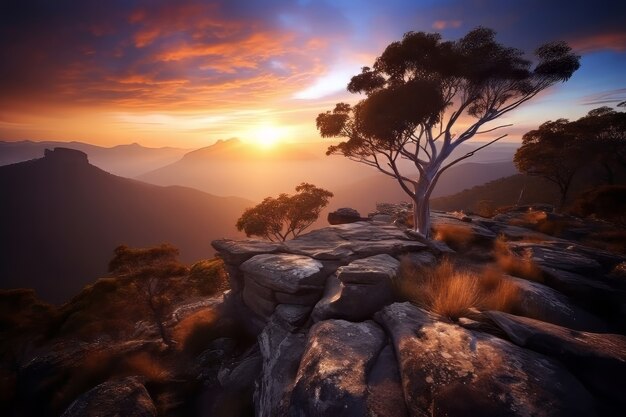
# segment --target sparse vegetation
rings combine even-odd
[[[258,236],[271,241],[284,241],[290,238],[295,238],[314,223],[318,218],[322,209],[327,206],[334,193],[307,183],[303,183],[296,187],[296,194],[291,196],[283,194],[276,198],[268,197],[255,207],[246,209],[236,224],[237,230],[245,232],[247,236]]]
[[[218,258],[207,260],[203,260],[196,263],[191,267],[188,279],[190,280],[199,291],[201,295],[208,296],[227,290],[229,288],[227,275],[225,270],[223,261]]]
[[[445,224],[441,225],[438,225],[433,228],[435,233],[434,238],[441,241],[445,242],[447,245],[456,250],[468,248],[474,241],[474,235],[470,229],[466,227],[449,224]]]
[[[527,252],[522,256],[518,256],[512,252],[507,245],[505,237],[499,236],[494,243],[494,252],[496,263],[504,272],[510,275],[526,279],[531,281],[542,282],[543,280],[543,275],[541,271],[532,259],[531,253]]]
[[[450,260],[446,259],[435,266],[424,268],[417,268],[408,261],[402,261],[400,274],[396,282],[396,289],[400,298],[407,300],[421,307],[454,320],[469,314],[472,308],[483,310],[513,311],[518,299],[517,286],[496,270],[491,268],[476,272],[456,267]]]

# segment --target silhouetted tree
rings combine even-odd
[[[486,143],[460,157],[447,161],[456,148],[477,135],[490,133],[508,125],[489,127],[484,126],[510,112],[555,83],[567,80],[579,66],[579,57],[573,54],[567,44],[560,42],[546,44],[536,50],[537,63],[532,70],[530,61],[524,59],[522,51],[496,43],[494,30],[478,27],[457,41],[442,41],[440,35],[417,32],[406,33],[401,41],[391,43],[376,60],[372,68],[364,67],[359,75],[354,76],[348,85],[348,91],[367,95],[355,107],[341,102],[332,110],[317,116],[317,127],[323,137],[339,137],[347,140],[328,148],[327,154],[339,154],[373,167],[397,180],[402,188],[414,202],[415,229],[426,236],[430,235],[430,219],[429,198],[440,176],[449,168],[505,136],[493,137]],[[410,164],[399,164],[402,159],[409,160]]]
[[[162,340],[168,347],[172,347],[174,343],[167,331],[164,324],[166,313],[171,304],[171,298],[173,289],[171,278],[179,277],[188,273],[189,269],[178,261],[179,250],[173,246],[166,243],[156,247],[144,249],[140,248],[131,248],[125,245],[118,246],[114,251],[114,256],[109,265],[109,272],[119,277],[132,280],[132,283],[141,299],[150,310]]]
[[[616,111],[608,107],[601,107],[590,111],[586,116],[572,122],[562,119],[543,123],[538,129],[530,131],[523,136],[522,145],[517,151],[514,158],[517,168],[525,174],[541,176],[556,184],[560,191],[560,209],[565,205],[572,181],[582,167],[597,164],[606,172],[605,179],[610,185],[615,183],[615,168],[623,170],[626,166],[626,113]]]
[[[247,236],[258,236],[273,241],[284,241],[290,237],[295,238],[316,221],[322,209],[327,206],[333,194],[326,190],[307,183],[303,183],[296,187],[296,194],[291,196],[283,193],[276,198],[268,197],[255,207],[246,209],[236,224],[237,230],[245,232]]]
[[[625,170],[626,166],[626,113],[616,111],[606,106],[599,108],[592,110],[585,116],[573,123],[576,130],[581,139],[585,141],[585,146],[590,156],[590,160],[598,164],[605,171],[607,184],[615,184],[615,169]]]
[[[559,208],[563,207],[574,176],[585,162],[588,156],[584,154],[584,148],[573,125],[565,119],[545,122],[538,129],[530,131],[523,136],[522,145],[516,152],[514,159],[515,164],[519,171],[528,175],[540,176],[552,182],[558,186],[560,193],[560,201]]]

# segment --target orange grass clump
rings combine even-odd
[[[445,224],[434,227],[435,236],[433,237],[437,240],[445,242],[449,246],[456,249],[465,248],[472,243],[474,237],[472,231],[467,227],[452,225],[447,225]]]
[[[454,320],[467,315],[472,307],[481,310],[496,310],[512,312],[519,301],[518,289],[514,283],[492,268],[477,272],[461,269],[457,269],[451,261],[446,259],[436,266],[425,268],[417,268],[408,261],[403,261],[399,277],[396,281],[396,289],[400,297],[413,303],[423,308]]]
[[[513,254],[506,244],[506,240],[502,237],[500,237],[494,241],[494,252],[497,265],[506,273],[518,277],[532,281],[541,282],[543,281],[543,274],[539,268],[532,259],[532,254],[528,251],[522,257]]]

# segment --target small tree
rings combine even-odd
[[[141,300],[149,308],[162,340],[170,349],[174,344],[164,325],[167,310],[171,305],[172,277],[179,277],[188,273],[189,269],[178,261],[179,250],[170,244],[163,244],[157,247],[144,249],[131,248],[125,245],[118,246],[114,251],[114,256],[109,265],[109,271],[121,278],[130,279]]]
[[[587,142],[586,146],[594,157],[592,161],[597,164],[604,170],[606,182],[611,185],[615,184],[616,180],[615,169],[625,170],[626,166],[626,113],[616,111],[607,106],[603,106],[592,110],[585,116],[577,120],[574,125],[578,132],[579,136]]]
[[[565,205],[572,181],[583,166],[598,165],[605,171],[605,181],[609,184],[615,184],[615,168],[623,170],[626,166],[626,113],[615,111],[608,107],[601,107],[590,111],[586,116],[572,122],[562,119],[543,123],[539,128],[526,133],[523,137],[522,145],[517,151],[514,158],[517,168],[525,174],[540,176],[556,184],[560,191],[560,209]]]
[[[292,196],[283,193],[276,198],[268,197],[255,207],[246,209],[236,224],[237,230],[245,232],[247,236],[258,236],[273,241],[284,241],[290,237],[295,238],[316,221],[322,209],[327,206],[333,194],[326,190],[307,183],[303,183],[296,187],[296,194]]]
[[[566,200],[573,178],[587,158],[584,152],[584,147],[573,125],[565,119],[545,122],[538,129],[530,131],[523,136],[522,145],[516,152],[514,159],[515,164],[520,172],[530,175],[540,176],[556,184],[560,193],[559,208],[562,208]]]
[[[476,28],[457,41],[442,41],[440,35],[415,32],[406,33],[401,41],[390,44],[374,63],[373,68],[363,67],[362,73],[352,78],[347,89],[353,93],[363,93],[366,97],[354,106],[341,102],[332,110],[317,116],[317,127],[323,137],[340,137],[346,140],[328,148],[327,154],[340,154],[353,160],[376,168],[383,173],[394,178],[414,202],[415,229],[426,236],[430,235],[430,217],[429,198],[440,176],[449,168],[507,135],[502,135],[451,161],[446,162],[454,150],[477,135],[490,133],[508,125],[482,128],[496,119],[512,111],[555,83],[567,80],[579,66],[579,57],[573,54],[567,44],[560,42],[546,44],[536,50],[536,65],[531,70],[531,62],[523,58],[523,52],[494,42],[495,32],[485,28]],[[402,158],[411,161],[410,168],[399,165]]]

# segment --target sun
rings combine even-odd
[[[268,125],[259,127],[255,132],[255,138],[258,145],[264,148],[270,148],[277,144],[281,137],[282,133],[280,129],[275,126]]]

